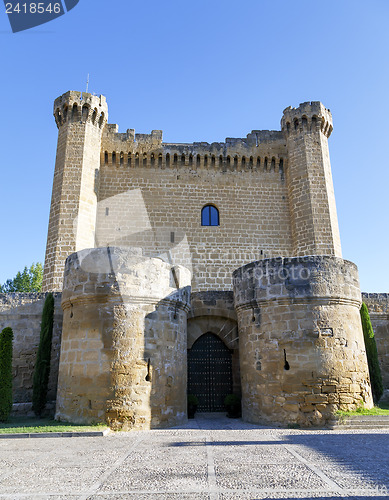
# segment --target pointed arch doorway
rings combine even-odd
[[[188,350],[188,394],[195,394],[199,400],[198,411],[203,412],[218,412],[225,411],[224,402],[225,395],[232,393],[232,354],[221,339],[213,333],[209,332],[204,334],[195,341],[191,349]]]

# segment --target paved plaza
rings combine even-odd
[[[389,430],[364,430],[342,431],[284,429],[255,426],[214,414],[200,414],[185,427],[175,429],[113,434],[103,437],[0,439],[0,499],[96,499],[103,500],[130,499],[143,500],[158,499],[241,500],[272,498],[389,498]]]

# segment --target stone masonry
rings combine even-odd
[[[56,406],[57,419],[80,422],[107,421],[113,428],[142,429],[174,426],[185,421],[188,363],[191,388],[200,399],[202,408],[219,408],[229,391],[242,398],[243,419],[253,422],[311,425],[325,424],[337,409],[354,409],[362,402],[369,408],[372,404],[368,369],[359,316],[361,297],[356,266],[342,258],[328,144],[333,128],[331,112],[319,102],[308,102],[283,110],[280,130],[254,130],[242,138],[226,138],[224,142],[164,143],[160,129],[141,135],[130,129],[121,134],[117,125],[108,123],[108,107],[105,97],[70,90],[55,100],[54,109],[58,138],[44,273],[44,291],[57,292],[57,311],[61,296],[63,323]],[[387,296],[370,294],[366,298],[380,345],[379,353],[386,386],[389,382]],[[17,346],[15,364],[19,400],[27,401],[31,377],[23,367],[23,349]],[[25,327],[17,319],[17,297],[7,313],[16,330],[17,344],[36,345],[36,325],[25,335]],[[24,300],[36,323],[40,306],[38,297],[35,311],[33,298]]]
[[[115,429],[131,430],[178,425],[186,420],[186,384],[187,314],[190,302],[190,273],[182,267],[173,267],[159,259],[144,258],[140,249],[128,249],[110,247],[80,251],[71,255],[66,261],[64,287],[62,298],[64,317],[59,375],[56,419],[84,423],[106,421]]]
[[[0,294],[0,330],[6,327],[11,327],[14,333],[13,350],[13,387],[14,413],[25,413],[31,411],[33,375],[40,335],[41,320],[44,302],[46,297],[46,293],[13,293],[9,294]],[[56,400],[59,359],[61,340],[62,322],[61,293],[54,294],[55,306],[50,377],[49,380],[48,401],[52,402]]]
[[[359,312],[361,301],[357,268],[350,262],[332,256],[267,259],[246,265],[234,272],[234,294],[239,326],[241,359],[240,363],[243,401],[243,416],[247,421],[256,422],[276,420],[304,425],[310,425],[331,419],[334,411],[355,409],[361,402],[368,408],[373,406],[362,330]]]
[[[376,340],[378,354],[383,380],[384,389],[389,390],[389,294],[385,293],[363,293],[362,297],[368,308]]]

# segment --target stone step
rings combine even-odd
[[[355,415],[347,417],[339,417],[334,420],[329,424],[332,429],[348,429],[352,428],[359,429],[380,429],[389,428],[389,415]]]
[[[359,430],[363,429],[365,430],[369,430],[380,429],[385,430],[389,429],[389,425],[335,425],[331,427],[331,430],[353,430],[351,429]]]

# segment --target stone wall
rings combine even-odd
[[[161,260],[143,257],[140,249],[111,248],[85,250],[72,254],[66,261],[62,304],[64,315],[56,415],[57,419],[81,423],[106,422],[113,428],[126,430],[168,427],[181,424],[186,420],[187,342],[187,314],[190,302],[190,273],[182,267],[169,265]]]
[[[11,327],[14,333],[13,350],[13,388],[14,410],[24,412],[30,410],[32,398],[32,381],[40,335],[41,319],[46,293],[10,293],[8,294],[0,294],[0,330],[6,327]],[[61,293],[54,294],[55,300],[54,328],[53,333],[51,365],[48,396],[48,401],[54,401],[56,397],[59,359],[62,324]]]
[[[324,424],[337,409],[347,410],[356,408],[362,400],[367,407],[372,406],[369,377],[359,311],[361,299],[357,269],[353,263],[334,257],[301,257],[272,259],[252,263],[234,271],[234,294],[237,311],[240,337],[240,363],[243,400],[243,418],[251,422],[276,421],[306,425]]]
[[[103,153],[100,171],[96,234],[96,241],[99,246],[112,245],[140,245],[148,256],[166,255],[167,261],[193,269],[193,291],[218,290],[232,290],[231,273],[240,265],[266,256],[291,254],[292,244],[287,193],[284,177],[285,155],[284,141],[281,133],[258,134],[258,147],[254,139],[246,142],[242,139],[209,145],[201,143],[183,145],[146,143],[123,140],[122,134],[106,133],[103,138]],[[220,226],[201,226],[201,209],[208,204],[212,204],[219,210]],[[120,163],[121,148],[126,152]],[[157,160],[161,153],[161,163]],[[235,155],[238,162],[234,166]],[[109,151],[106,157],[104,149]]]
[[[389,293],[362,293],[362,299],[367,305],[375,336],[380,366],[385,390],[389,390]]]

